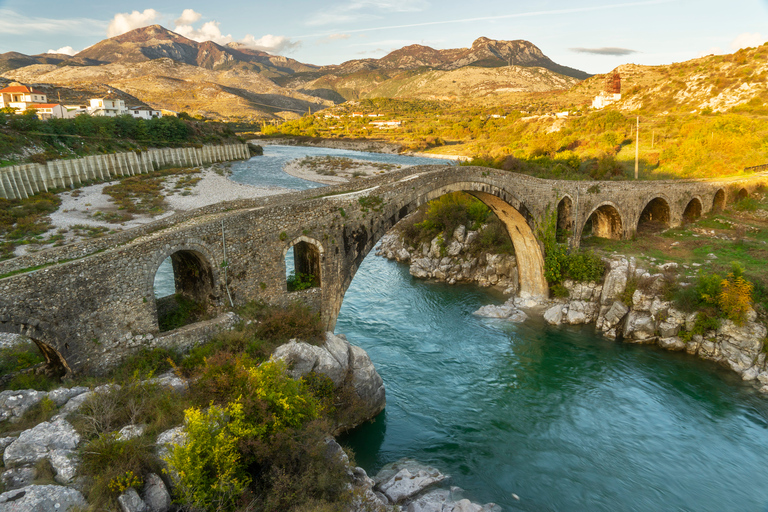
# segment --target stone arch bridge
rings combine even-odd
[[[0,262],[0,331],[23,333],[34,339],[45,355],[68,371],[97,372],[142,345],[172,344],[179,332],[158,333],[158,306],[152,287],[158,267],[168,256],[172,259],[177,292],[207,303],[214,313],[255,299],[282,306],[300,299],[320,311],[324,326],[332,331],[345,294],[360,264],[377,242],[396,223],[423,204],[449,192],[466,191],[485,202],[505,224],[516,249],[521,295],[542,296],[549,293],[543,273],[543,252],[536,234],[546,219],[556,216],[559,228],[575,247],[585,228],[597,236],[622,239],[634,236],[641,219],[675,226],[745,196],[767,180],[766,176],[718,181],[680,181],[600,182],[547,180],[481,167],[417,166],[380,176],[352,181],[347,184],[256,199],[227,202],[176,215],[105,238],[78,243]],[[293,247],[296,271],[314,274],[316,286],[304,291],[288,292],[284,255]]]

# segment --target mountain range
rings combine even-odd
[[[467,48],[441,50],[414,44],[396,50],[379,59],[351,60],[337,65],[315,66],[232,43],[197,42],[155,24],[104,40],[72,56],[57,54],[26,55],[16,52],[0,53],[0,85],[16,81],[37,86],[62,103],[82,103],[86,97],[111,92],[131,104],[140,104],[219,119],[251,121],[262,119],[295,117],[308,111],[313,112],[350,100],[379,97],[455,101],[486,105],[543,103],[558,109],[587,104],[604,86],[604,76],[596,76],[553,62],[532,43],[524,40],[503,41],[479,37]],[[652,107],[661,111],[694,111],[705,109],[720,111],[748,102],[756,104],[766,92],[768,45],[723,56],[709,56],[666,66],[620,65],[624,98],[612,108],[634,110]]]
[[[500,41],[479,37],[470,48],[438,50],[422,45],[407,46],[378,59],[354,60],[331,66],[315,66],[232,43],[225,46],[209,41],[197,42],[155,24],[101,41],[73,56],[58,54],[26,55],[11,51],[0,56],[0,76],[6,80],[58,86],[57,94],[65,101],[79,99],[89,88],[96,94],[110,89],[114,94],[155,107],[184,111],[216,118],[239,119],[295,115],[308,111],[314,111],[351,99],[387,93],[384,89],[392,89],[392,94],[454,99],[462,96],[462,86],[468,94],[490,94],[497,90],[536,91],[567,88],[590,75],[584,72],[554,63],[529,41]],[[475,87],[479,76],[484,85]],[[419,81],[414,78],[425,76],[429,79]],[[70,89],[77,89],[81,93],[71,94]]]

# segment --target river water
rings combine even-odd
[[[768,400],[732,373],[689,355],[604,340],[590,328],[550,327],[537,318],[518,324],[479,318],[471,314],[482,305],[503,302],[502,297],[472,286],[452,286],[412,279],[407,267],[369,254],[358,271],[344,299],[336,330],[367,351],[385,382],[388,407],[374,422],[364,425],[341,440],[355,451],[357,463],[372,475],[385,464],[407,457],[435,466],[451,477],[451,485],[461,486],[472,501],[497,503],[508,511],[768,511]],[[277,150],[296,159],[319,149],[290,147]],[[242,182],[249,171],[244,168],[232,175]],[[269,174],[259,185],[275,184]]]

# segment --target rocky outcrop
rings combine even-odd
[[[383,381],[364,350],[349,343],[344,335],[337,335],[327,332],[324,345],[317,346],[304,342],[293,340],[277,348],[273,355],[273,359],[286,361],[289,367],[288,372],[294,378],[300,378],[314,371],[331,379],[336,387],[351,385],[361,402],[360,416],[353,421],[358,424],[373,418],[384,409],[386,402]]]
[[[473,283],[483,287],[496,286],[508,294],[515,294],[519,288],[517,261],[514,255],[485,253],[476,251],[476,242],[484,226],[477,231],[467,231],[465,226],[459,226],[454,232],[450,240],[443,240],[439,237],[434,238],[429,244],[425,243],[418,248],[407,246],[398,233],[389,234],[382,238],[376,254],[400,262],[410,262],[410,274],[417,278],[434,279],[452,284],[459,283]]]
[[[74,451],[80,440],[80,436],[69,422],[63,419],[52,422],[43,422],[28,430],[23,431],[18,438],[5,449],[3,456],[3,462],[6,467],[31,466],[41,459],[48,459],[55,472],[55,480],[61,483],[69,483],[76,474],[77,464],[77,459]]]
[[[473,503],[461,496],[462,489],[453,486],[448,489],[435,487],[448,481],[450,477],[442,473],[437,469],[409,459],[404,459],[397,462],[385,465],[373,479],[374,484],[374,494],[386,505],[407,512],[500,512],[501,508],[492,503],[481,505]]]
[[[0,494],[0,510],[7,512],[66,512],[85,509],[87,504],[82,494],[78,491],[68,487],[53,485],[30,485],[17,490],[13,490]]]
[[[719,328],[691,336],[697,314],[680,311],[661,295],[667,278],[663,273],[652,274],[638,266],[635,259],[619,256],[607,261],[608,269],[602,286],[595,284],[563,283],[569,292],[569,298],[557,301],[546,310],[543,317],[550,325],[567,324],[595,323],[596,329],[610,339],[620,339],[627,343],[656,344],[668,350],[686,352],[721,364],[738,373],[744,380],[757,381],[762,385],[761,391],[768,393],[768,370],[763,346],[768,329],[758,321],[756,313],[751,310],[742,326],[728,320],[721,320]],[[657,268],[668,273],[677,269],[677,263],[667,263]],[[629,283],[636,289],[627,291]]]

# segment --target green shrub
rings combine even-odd
[[[309,342],[318,341],[322,333],[322,330],[319,313],[313,313],[306,305],[295,303],[285,308],[265,308],[258,318],[260,322],[257,327],[255,333],[259,338],[277,341],[286,341],[293,338],[297,338]]]
[[[564,273],[566,277],[575,281],[586,282],[601,282],[604,276],[606,270],[606,266],[601,257],[591,252],[576,252],[578,253],[568,254],[564,259]]]
[[[196,302],[196,301],[181,294],[176,294],[172,297],[176,304],[167,310],[165,314],[159,315],[158,322],[160,331],[169,331],[198,321],[204,318],[207,309],[205,304]]]
[[[567,288],[559,283],[555,283],[550,288],[550,293],[552,297],[559,298],[565,298],[569,296],[569,292]]]
[[[313,274],[296,273],[292,272],[287,276],[287,291],[291,292],[295,291],[299,291],[311,288],[315,286],[316,279]]]
[[[80,457],[82,461],[79,472],[89,480],[85,492],[87,501],[94,510],[119,510],[117,498],[121,493],[120,487],[125,484],[136,484],[136,479],[125,480],[127,475],[142,475],[152,472],[158,473],[162,470],[155,454],[155,445],[148,437],[144,436],[126,440],[118,440],[113,433],[104,433],[82,444],[80,450]]]
[[[720,320],[717,315],[711,313],[711,307],[710,310],[697,313],[693,328],[689,331],[681,331],[678,336],[685,342],[691,341],[694,335],[702,335],[708,331],[717,330],[720,326]]]
[[[172,447],[167,459],[170,474],[175,480],[182,503],[193,508],[212,509],[224,509],[233,507],[254,477],[247,470],[255,465],[260,469],[253,474],[260,479],[259,487],[273,487],[280,484],[280,476],[285,476],[290,469],[291,479],[299,476],[289,467],[273,473],[269,471],[281,453],[285,457],[301,457],[298,453],[283,454],[285,441],[306,434],[305,425],[318,417],[321,406],[302,380],[291,379],[285,372],[285,364],[281,362],[267,362],[257,367],[249,366],[247,361],[242,359],[233,361],[239,376],[237,384],[229,387],[229,393],[245,392],[222,406],[212,404],[206,411],[193,407],[185,411],[186,444]],[[276,510],[268,506],[266,510]]]

